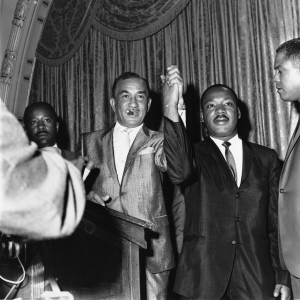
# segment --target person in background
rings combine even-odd
[[[280,256],[283,267],[288,269],[291,274],[292,288],[294,299],[300,299],[300,232],[300,218],[299,214],[300,208],[300,187],[299,183],[300,169],[300,139],[299,120],[288,147],[279,183],[279,217],[280,247],[282,256]],[[276,55],[274,65],[275,73],[274,80],[277,91],[283,101],[294,102],[300,102],[300,38],[296,38],[283,43],[276,51]]]
[[[110,202],[106,203],[107,207],[148,222],[153,225],[152,232],[154,236],[150,242],[150,253],[146,258],[146,289],[147,299],[166,299],[169,276],[170,271],[175,265],[170,236],[169,226],[162,186],[162,174],[167,168],[163,148],[163,134],[149,129],[144,124],[144,119],[150,107],[152,101],[149,95],[149,85],[145,79],[132,72],[125,72],[114,81],[110,103],[116,115],[117,123],[112,127],[90,133],[82,134],[78,147],[79,153],[95,162],[95,168],[98,172],[87,198],[98,203],[103,203],[102,199],[110,198]]]
[[[261,300],[273,299],[280,295],[282,299],[290,299],[290,280],[288,272],[282,269],[279,262],[278,239],[278,187],[280,168],[278,156],[274,150],[255,144],[243,141],[237,136],[237,123],[241,115],[237,102],[237,95],[230,87],[220,84],[212,85],[203,92],[201,99],[201,118],[207,129],[209,138],[192,146],[189,141],[184,127],[177,112],[177,104],[182,94],[183,82],[177,66],[172,66],[167,69],[167,76],[162,75],[165,120],[164,133],[164,148],[170,178],[175,185],[182,184],[184,188],[186,213],[183,242],[178,264],[174,291],[184,299]]]
[[[77,160],[77,167],[71,163],[63,159],[56,149],[52,147],[47,147],[37,150],[37,144],[33,142],[30,143],[22,127],[18,121],[7,109],[1,100],[0,102],[0,230],[3,234],[20,236],[26,240],[37,240],[59,238],[69,235],[74,231],[81,219],[84,211],[85,203],[85,190],[82,179],[81,172],[84,163],[84,159]]]
[[[59,128],[59,124],[58,119],[53,107],[49,104],[44,102],[36,102],[27,106],[24,112],[24,116],[23,117],[25,129],[27,133],[29,140],[34,142],[38,145],[38,149],[41,149],[45,147],[57,147],[57,135]],[[70,161],[75,159],[75,152],[73,152],[58,148],[59,152],[61,153],[62,157]]]

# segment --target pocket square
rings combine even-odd
[[[155,149],[151,147],[148,147],[142,150],[141,151],[139,154],[140,155],[148,154],[153,153],[155,153]]]

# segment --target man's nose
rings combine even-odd
[[[137,106],[137,99],[135,97],[131,97],[129,104],[131,106]]]
[[[45,128],[45,124],[43,120],[39,120],[41,121],[38,121],[37,127],[40,128]]]
[[[273,82],[276,82],[280,81],[279,78],[279,73],[275,71],[273,78]]]
[[[217,104],[215,111],[217,113],[222,113],[226,112],[226,109],[224,105],[222,104],[218,105]]]

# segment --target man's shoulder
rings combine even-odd
[[[75,152],[69,151],[64,149],[60,149],[61,151],[62,157],[70,161],[76,159],[76,155]]]
[[[164,137],[164,136],[163,132],[159,131],[152,130],[148,128],[148,127],[144,125],[143,127],[144,133],[152,138],[159,139],[163,139]]]
[[[271,148],[255,143],[251,142],[247,142],[243,141],[243,144],[249,147],[254,151],[259,152],[257,153],[268,154],[275,153],[277,154],[275,150]]]
[[[82,139],[92,139],[96,138],[97,139],[101,138],[113,130],[113,127],[108,127],[110,128],[105,128],[100,130],[84,133],[83,133],[80,135],[84,138]]]

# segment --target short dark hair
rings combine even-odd
[[[146,85],[148,96],[150,91],[150,90],[148,81],[139,75],[135,73],[131,72],[125,72],[123,73],[115,79],[112,88],[112,97],[115,97],[116,87],[119,81],[124,80],[132,78],[136,78],[140,79],[144,81]]]
[[[47,109],[50,113],[54,119],[55,122],[57,122],[57,115],[53,107],[49,103],[43,102],[35,102],[27,106],[24,112],[23,119],[24,125],[26,126],[28,120],[28,116],[30,112],[31,111],[35,109],[42,108],[40,107]]]
[[[300,38],[296,38],[287,41],[282,44],[276,49],[276,53],[283,53],[285,58],[286,59],[291,61],[294,67],[299,68],[300,68]]]
[[[203,93],[201,97],[200,103],[201,109],[203,108],[202,105],[203,100],[207,92],[213,88],[218,88],[218,87],[227,89],[228,90],[234,95],[234,99],[237,105],[238,101],[238,99],[237,95],[234,90],[229,87],[229,86],[222,84],[215,84],[210,86],[203,92]]]

